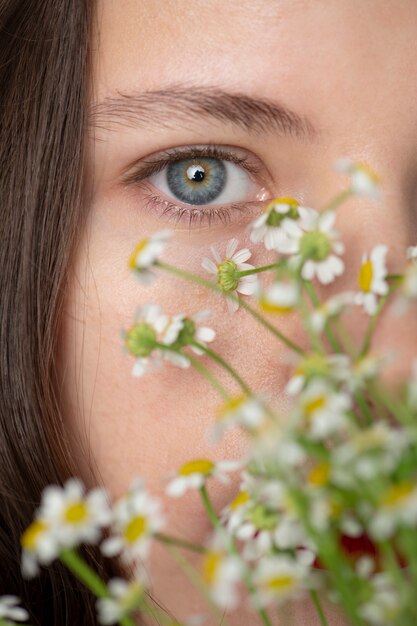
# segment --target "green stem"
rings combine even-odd
[[[59,558],[66,566],[96,597],[100,598],[109,597],[110,595],[106,584],[98,575],[77,553],[74,549],[66,549],[61,552]],[[135,626],[133,621],[128,615],[118,620],[122,626]]]
[[[334,197],[335,198],[322,208],[321,213],[327,211],[335,210],[337,208],[353,195],[353,192],[351,188],[347,188],[349,189],[344,190]]]
[[[309,335],[312,347],[320,354],[325,354],[325,348],[321,339],[320,335],[316,331],[312,329],[309,320],[310,310],[303,294],[302,294],[300,299],[299,308],[305,327]],[[304,287],[306,287],[306,283],[304,282]],[[308,293],[307,289],[304,290]]]
[[[333,350],[337,353],[341,353],[342,351],[341,347],[330,326],[329,320],[325,323],[325,328],[324,332]],[[304,281],[304,286],[306,291],[309,296],[312,303],[315,308],[318,308],[320,305],[320,301],[312,284],[310,281]]]
[[[369,407],[361,391],[359,390],[354,393],[355,399],[364,417],[366,424],[371,424],[373,421],[373,417]],[[343,353],[343,349],[331,329],[329,321],[325,327],[325,333],[333,350],[338,353]],[[319,306],[320,302],[313,286],[310,281],[305,281],[304,284],[306,291],[309,295],[312,302],[315,307]],[[344,329],[340,331],[344,334],[345,338],[347,334]]]
[[[371,399],[375,398],[377,402],[381,402],[398,421],[404,425],[409,425],[415,423],[412,415],[404,404],[391,396],[381,385],[376,382],[370,384],[368,388]]]
[[[190,362],[193,367],[204,377],[208,380],[208,381],[224,400],[230,400],[230,395],[213,374],[196,358],[192,355],[188,353],[186,354],[179,350],[168,345],[162,344],[155,342],[155,347],[160,349],[177,353],[182,355],[186,357]]]
[[[229,365],[219,354],[196,341],[193,341],[191,344],[203,351],[206,355],[210,356],[213,360],[222,366],[236,381],[242,389],[248,396],[252,396],[254,394],[249,387],[232,366]]]
[[[318,595],[316,591],[311,589],[310,591],[310,595],[314,604],[320,620],[321,626],[328,626],[328,623],[320,602]]]
[[[214,529],[224,533],[224,529],[221,525],[217,515],[212,504],[205,485],[200,488],[200,492],[207,514]],[[256,591],[251,580],[249,573],[245,571],[243,578],[247,589],[252,596],[256,605],[256,608],[264,626],[272,626],[269,617],[264,608],[260,606],[256,596]],[[234,555],[238,555],[238,552],[232,537],[228,537],[230,541],[229,544],[229,550]]]
[[[358,390],[353,393],[356,402],[358,405],[365,419],[366,425],[370,425],[373,423],[374,419],[369,406],[361,391]]]
[[[183,570],[187,577],[195,588],[200,592],[205,599],[217,623],[228,626],[228,623],[223,612],[220,611],[207,592],[207,588],[198,571],[190,563],[178,549],[171,545],[166,544],[165,547],[172,557]]]
[[[180,277],[204,286],[221,295],[225,296],[238,303],[244,309],[255,319],[272,333],[277,338],[291,349],[303,357],[305,354],[301,347],[296,344],[280,332],[245,301],[231,293],[225,293],[222,289],[212,282],[201,277],[181,269],[176,268],[160,261],[155,264],[155,266],[170,272]]]
[[[358,356],[361,358],[365,356],[368,352],[371,345],[372,339],[379,317],[390,293],[390,292],[381,298],[378,303],[377,309],[373,316],[372,316],[367,329],[363,343]]]
[[[216,513],[213,507],[210,499],[205,485],[200,488],[200,494],[205,508],[210,521],[214,529],[220,530],[218,529],[224,530],[221,525]]]
[[[181,538],[174,537],[166,535],[162,533],[155,533],[155,539],[159,541],[165,545],[169,545],[186,549],[190,551],[202,554],[206,553],[206,549],[202,546],[190,542]]]
[[[279,262],[277,263],[276,263],[251,269],[238,272],[239,277],[242,277],[274,269],[279,269],[279,268],[282,264],[283,263]]]

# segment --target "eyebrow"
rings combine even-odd
[[[90,106],[88,118],[88,127],[110,131],[121,127],[132,128],[177,128],[184,123],[187,128],[200,122],[202,117],[238,127],[247,132],[258,134],[277,134],[311,141],[317,138],[319,132],[310,119],[293,111],[280,103],[267,99],[254,97],[241,93],[233,93],[217,87],[209,87],[174,85],[167,88],[141,92],[123,93],[119,91]]]

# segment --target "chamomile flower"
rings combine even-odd
[[[386,278],[388,274],[385,261],[388,248],[384,245],[380,244],[373,248],[369,256],[366,252],[362,258],[362,262],[358,278],[358,282],[360,291],[355,295],[355,303],[362,306],[369,315],[374,315],[377,309],[378,296],[383,296],[388,293],[389,287]]]
[[[146,588],[143,581],[135,577],[133,580],[128,582],[120,578],[111,579],[108,584],[108,588],[110,593],[110,597],[100,598],[96,601],[96,604],[99,623],[104,625],[119,623],[123,617],[130,614],[141,606],[144,596]]]
[[[251,231],[250,240],[256,244],[263,240],[266,250],[274,250],[289,254],[293,253],[296,249],[296,245],[293,238],[289,238],[287,230],[288,223],[292,222],[293,227],[300,217],[300,211],[308,210],[300,206],[299,202],[292,198],[276,198],[265,207],[263,214],[254,221],[251,225]]]
[[[293,375],[288,382],[285,390],[290,395],[294,396],[300,393],[310,381],[316,378],[330,378],[334,380],[339,380],[342,372],[346,372],[346,363],[348,356],[341,354],[322,355],[314,352],[305,356],[298,362]]]
[[[206,256],[202,262],[202,267],[210,273],[215,275],[217,279],[217,283],[225,294],[234,294],[236,297],[238,293],[245,295],[252,295],[256,293],[258,280],[255,275],[240,276],[240,272],[253,269],[255,267],[245,262],[251,257],[251,252],[246,248],[237,251],[238,243],[238,239],[231,239],[227,245],[225,258],[223,260],[215,247],[211,245],[211,251],[214,258],[215,262]],[[229,311],[233,313],[239,308],[239,304],[230,298],[226,298]]]
[[[239,469],[242,465],[242,461],[220,461],[216,463],[208,459],[196,459],[183,464],[174,478],[167,484],[166,493],[171,497],[180,497],[189,489],[198,489],[202,487],[210,477],[214,477],[225,483],[230,481],[227,473]]]
[[[62,547],[73,547],[83,543],[97,543],[101,535],[102,528],[108,525],[111,519],[111,509],[107,492],[101,488],[95,488],[85,495],[85,487],[78,478],[70,478],[63,487],[51,485],[44,490],[41,504],[38,511],[39,517],[47,523]]]
[[[405,314],[408,310],[412,301],[417,301],[417,261],[409,262],[400,281],[397,297],[392,306],[394,314],[399,315]]]
[[[370,353],[353,360],[346,355],[340,355],[339,362],[339,367],[335,373],[334,378],[343,383],[350,392],[354,392],[362,388],[369,382],[376,378],[381,371],[384,364],[388,361],[389,355],[385,354],[382,356]]]
[[[261,401],[257,398],[253,396],[248,398],[245,394],[233,397],[228,400],[219,408],[216,422],[212,430],[213,439],[216,441],[230,428],[239,427],[249,432],[254,432],[262,426],[265,420],[265,410]]]
[[[162,334],[162,343],[166,345],[174,346],[180,349],[186,346],[190,346],[193,351],[200,356],[205,352],[193,343],[199,343],[202,347],[207,347],[206,344],[214,340],[216,332],[208,326],[200,326],[198,325],[211,315],[211,311],[206,309],[197,313],[191,317],[188,317],[183,314],[177,315],[170,319]]]
[[[349,438],[333,451],[332,477],[339,486],[353,486],[360,480],[370,480],[379,476],[386,476],[393,471],[403,456],[409,444],[409,436],[405,430],[391,427],[386,423],[379,421],[371,426],[352,432]]]
[[[134,479],[127,494],[118,501],[113,508],[112,535],[101,543],[101,549],[104,555],[109,556],[120,554],[126,563],[130,563],[138,559],[144,559],[148,556],[151,545],[152,537],[164,527],[165,521],[160,500],[148,494],[142,481]]]
[[[386,573],[375,573],[370,581],[372,588],[372,595],[370,599],[359,606],[359,613],[362,618],[365,619],[370,626],[385,626],[389,624],[395,623],[400,615],[403,604],[402,598],[391,577]]]
[[[320,440],[344,430],[348,422],[346,413],[351,407],[351,399],[347,394],[341,391],[337,391],[324,380],[313,380],[309,386],[301,394],[298,405],[295,410],[294,416],[302,421],[305,429],[310,435],[314,439]]]
[[[291,265],[295,268],[301,268],[301,277],[306,280],[313,280],[316,276],[319,282],[326,285],[334,281],[336,277],[341,275],[344,270],[344,263],[339,257],[344,251],[344,244],[338,240],[339,234],[334,228],[336,213],[332,211],[327,211],[319,214],[311,209],[309,214],[300,221],[301,228],[290,234],[297,243],[295,254],[291,259]]]
[[[139,242],[130,256],[128,263],[129,268],[134,271],[139,280],[146,285],[151,283],[155,275],[148,269],[154,266],[159,256],[164,250],[168,238],[172,236],[172,230],[165,229],[157,232],[145,239]]]
[[[168,317],[162,313],[161,307],[158,304],[146,303],[143,309],[137,308],[135,324],[124,333],[124,347],[126,352],[136,357],[132,372],[132,376],[139,377],[161,366],[161,356],[156,346],[159,338],[159,334],[163,331],[168,322]]]
[[[348,174],[350,176],[351,184],[351,190],[353,194],[360,196],[368,197],[376,200],[380,199],[381,194],[380,185],[380,178],[366,163],[360,162],[354,162],[346,158],[338,159],[335,163],[335,169],[340,172]]]
[[[381,494],[378,507],[374,513],[369,523],[369,532],[372,537],[379,540],[389,538],[399,526],[409,526],[414,528],[417,521],[417,486],[412,481],[404,480],[404,481],[388,486],[384,493]]]
[[[258,299],[260,307],[266,312],[279,313],[288,313],[294,311],[300,300],[300,285],[295,280],[287,281],[276,281],[268,288],[258,294]]]
[[[277,605],[291,598],[295,598],[303,596],[307,587],[310,570],[310,566],[303,563],[301,559],[294,558],[284,555],[278,555],[263,558],[259,562],[253,576],[253,582],[257,592],[257,596],[262,606],[266,606],[272,604]]]
[[[324,329],[329,319],[339,315],[343,311],[345,307],[354,302],[354,292],[343,292],[332,297],[314,309],[310,315],[309,322],[312,329],[316,332],[322,332]]]
[[[29,617],[29,613],[24,609],[17,605],[20,603],[20,598],[14,595],[5,595],[0,597],[0,620],[7,620],[7,623],[11,625],[13,623],[9,620],[13,620],[13,622],[21,622],[26,621]]]
[[[407,248],[407,259],[411,261],[416,262],[417,260],[417,246],[411,246]]]
[[[37,516],[34,520],[21,536],[20,541],[22,549],[21,562],[21,572],[23,577],[27,579],[35,577],[39,572],[39,565],[48,565],[58,557],[60,549],[60,545],[48,523]]]
[[[229,533],[234,534],[237,528],[243,523],[245,512],[252,506],[251,497],[248,491],[242,488],[232,501],[225,507],[223,509],[220,516],[220,520],[223,522]]]
[[[235,608],[238,602],[238,594],[237,586],[242,579],[243,571],[243,565],[238,557],[229,555],[221,550],[217,549],[213,549],[206,552],[203,558],[202,569],[202,576],[204,581],[208,587],[210,595],[215,604],[221,608],[230,609]]]
[[[275,549],[283,550],[290,549],[295,549],[306,544],[308,540],[300,522],[291,512],[291,506],[283,500],[281,508],[277,503],[254,502],[244,511],[240,525],[234,529],[234,534],[239,540],[244,542],[243,555],[247,561],[253,561],[265,556]]]
[[[22,553],[22,575],[28,579],[38,574],[38,564],[48,565],[59,556],[60,551],[65,548],[70,548],[83,543],[95,543],[99,540],[102,528],[108,524],[111,518],[111,514],[107,493],[102,489],[98,488],[94,489],[88,494],[84,495],[84,487],[80,480],[73,478],[67,481],[63,487],[51,485],[44,490],[41,503],[34,520],[21,537]]]

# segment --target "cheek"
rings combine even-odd
[[[225,301],[205,289],[161,274],[151,287],[143,287],[127,269],[126,264],[130,248],[122,260],[118,241],[111,243],[109,239],[90,236],[88,247],[81,245],[68,300],[62,342],[64,381],[63,387],[66,418],[78,435],[86,438],[86,449],[90,450],[103,481],[115,498],[125,492],[132,478],[137,475],[143,475],[152,492],[162,495],[168,476],[184,462],[193,458],[241,458],[248,446],[243,434],[230,433],[217,445],[211,444],[208,434],[221,399],[206,380],[192,368],[184,370],[167,363],[161,370],[136,379],[131,374],[134,358],[124,352],[121,331],[132,325],[136,307],[148,301],[158,302],[168,314],[183,312],[192,314],[204,308],[212,308],[213,316],[206,322],[216,330],[217,336],[211,347],[226,359],[255,390],[267,393],[282,407],[282,390],[290,365],[285,357],[286,350],[243,311],[229,316]],[[185,506],[191,514],[190,520],[201,514],[201,524],[190,523],[188,534],[205,532],[206,517],[197,494],[192,494],[169,506],[171,521],[181,523]],[[179,250],[175,264],[203,275],[199,267],[202,256],[210,253],[208,245],[187,262],[186,252]],[[201,360],[233,394],[240,390],[226,372],[205,357]],[[213,496],[219,508],[232,498],[237,488],[236,481],[227,486],[213,485]],[[299,331],[293,318],[285,318],[281,330],[295,337]],[[175,259],[175,245],[165,257]],[[258,257],[253,262],[258,265],[266,260]]]

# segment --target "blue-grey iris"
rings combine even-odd
[[[167,166],[167,182],[170,190],[177,199],[184,203],[196,205],[204,205],[209,203],[216,199],[222,192],[225,186],[227,177],[227,172],[226,167],[223,161],[213,158],[203,158],[197,159],[186,159],[174,162]]]

